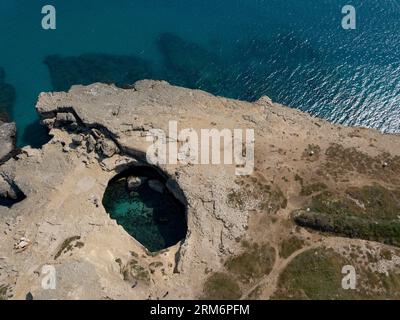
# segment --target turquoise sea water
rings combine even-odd
[[[0,5],[0,65],[5,73],[4,82],[15,87],[15,102],[0,90],[0,102],[5,99],[9,102],[6,108],[10,116],[17,124],[19,145],[33,144],[38,147],[46,135],[38,125],[34,105],[40,91],[65,90],[73,83],[89,83],[94,81],[115,82],[122,86],[141,78],[165,79],[175,84],[204,89],[213,93],[252,101],[265,94],[278,102],[292,106],[338,123],[373,127],[389,132],[400,132],[400,0],[153,0],[90,1],[86,0],[1,0]],[[55,5],[57,12],[57,29],[49,31],[41,29],[41,7],[47,4]],[[343,30],[341,26],[341,8],[348,3],[357,8],[357,30]]]

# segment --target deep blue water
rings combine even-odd
[[[388,132],[400,132],[400,0],[152,0],[120,0],[116,1],[96,0],[1,0],[0,5],[0,64],[6,75],[0,82],[0,109],[7,109],[9,116],[17,122],[19,146],[30,144],[39,146],[45,135],[36,122],[37,116],[34,107],[38,95],[41,91],[66,90],[74,83],[87,84],[94,81],[115,82],[122,86],[142,78],[166,79],[172,83],[206,90],[216,94],[253,101],[265,93],[275,101],[307,111],[336,123],[373,127]],[[46,31],[41,28],[41,7],[46,4],[53,4],[57,10],[57,30]],[[343,30],[341,26],[341,8],[348,3],[357,8],[357,30]]]

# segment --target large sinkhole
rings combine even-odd
[[[146,166],[138,166],[127,169],[113,178],[109,183],[103,198],[103,205],[111,218],[116,220],[129,234],[137,240],[151,252],[156,252],[174,245],[186,237],[187,230],[186,209],[184,205],[174,197],[172,193],[167,189],[165,184],[166,180],[162,174],[152,167]]]

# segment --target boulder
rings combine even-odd
[[[83,137],[80,135],[72,135],[72,138],[71,138],[73,145],[78,146],[80,146],[81,145],[83,141]]]
[[[14,244],[14,248],[17,252],[21,252],[25,250],[31,244],[31,240],[25,237],[21,237],[18,242]]]
[[[15,147],[15,145],[16,127],[14,123],[4,123],[0,121],[0,164],[6,161],[12,156],[12,152],[14,151]]]
[[[119,150],[117,146],[112,140],[106,139],[102,139],[99,143],[99,148],[103,155],[107,157],[111,157],[115,154],[119,152]]]
[[[134,191],[138,189],[145,181],[146,183],[147,178],[145,177],[141,177],[131,176],[126,179],[127,185],[127,189],[130,191]]]
[[[58,122],[62,124],[69,123],[77,122],[76,121],[75,116],[71,113],[63,112],[59,112],[61,113],[57,113],[56,120]]]
[[[12,187],[4,178],[0,176],[0,197],[6,199],[17,200],[18,196],[14,189]]]
[[[96,144],[96,139],[91,135],[89,135],[87,141],[87,149],[89,153],[95,150]]]

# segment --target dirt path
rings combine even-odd
[[[247,299],[251,292],[258,287],[262,287],[262,292],[260,295],[259,299],[267,300],[271,298],[277,288],[279,277],[284,270],[296,257],[305,252],[309,250],[318,248],[322,247],[337,248],[342,248],[352,244],[355,244],[361,242],[361,240],[354,239],[350,239],[339,237],[327,237],[317,242],[314,238],[314,244],[306,246],[299,250],[295,252],[290,256],[286,259],[282,259],[276,249],[276,260],[273,268],[271,272],[267,275],[263,277],[256,283],[247,290],[243,294],[241,299]]]
[[[294,258],[306,251],[317,248],[324,244],[321,242],[303,248],[295,252],[289,257],[286,259],[279,258],[279,254],[277,249],[275,254],[277,255],[275,263],[273,268],[271,272],[267,275],[262,278],[255,284],[251,287],[243,294],[242,299],[246,299],[253,290],[260,286],[262,287],[262,293],[260,297],[262,299],[269,299],[272,295],[276,289],[278,280],[281,273]]]

